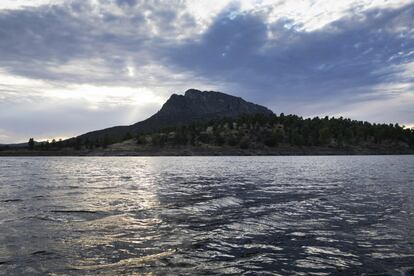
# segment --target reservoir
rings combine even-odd
[[[397,156],[289,156],[267,157],[0,157],[0,275],[196,275],[350,275],[396,273],[411,275],[414,271],[414,155]]]

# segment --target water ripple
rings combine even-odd
[[[214,157],[86,158],[0,158],[0,275],[139,275],[143,274],[174,275],[414,275],[414,156],[331,156],[327,157]]]

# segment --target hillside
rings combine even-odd
[[[265,107],[248,102],[240,98],[217,92],[202,92],[198,90],[190,89],[183,95],[173,94],[157,113],[146,120],[129,126],[120,126],[91,132],[63,141],[38,143],[34,143],[31,149],[19,147],[0,147],[0,155],[162,155],[244,155],[333,154],[414,154],[414,129],[408,129],[396,124],[378,124],[342,118],[304,118],[293,115],[275,114]]]
[[[294,115],[275,115],[267,116],[260,114],[254,115],[244,115],[237,118],[227,118],[213,120],[207,123],[197,123],[185,126],[167,128],[156,132],[138,135],[136,138],[112,145],[107,149],[106,153],[115,152],[124,152],[133,151],[146,153],[150,155],[160,153],[167,155],[173,155],[178,152],[182,155],[206,155],[210,154],[217,155],[238,155],[321,154],[395,154],[414,153],[414,131],[410,129],[405,129],[397,124],[371,124],[367,122],[355,121],[349,119],[328,117],[322,118],[304,119]]]
[[[270,115],[274,113],[265,107],[252,103],[246,101],[239,97],[236,97],[219,92],[209,91],[201,91],[194,89],[189,89],[182,95],[173,94],[156,114],[145,120],[129,126],[118,126],[91,132],[76,137],[84,141],[88,141],[97,144],[110,144],[124,140],[127,137],[141,133],[146,133],[158,130],[166,127],[184,125],[196,122],[200,122],[223,117],[234,118],[244,114],[266,114]],[[72,138],[70,143],[76,142]]]

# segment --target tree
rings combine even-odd
[[[57,143],[58,148],[61,149],[63,148],[63,143],[62,139],[59,139]]]
[[[188,138],[186,133],[186,129],[184,127],[180,127],[175,133],[172,139],[172,143],[175,145],[186,145],[188,142]]]
[[[331,133],[329,129],[330,128],[324,127],[319,130],[319,142],[323,145],[324,145],[328,144],[331,138]]]
[[[225,142],[225,140],[218,131],[216,134],[215,132],[215,144],[219,146],[223,146]]]
[[[133,137],[130,132],[128,132],[124,135],[123,140],[129,140],[133,138]]]
[[[54,139],[52,139],[51,143],[51,147],[54,148],[56,147],[56,140]]]
[[[235,146],[238,144],[238,140],[237,137],[236,137],[232,135],[228,138],[227,143],[229,146]]]
[[[34,148],[35,143],[33,138],[30,138],[28,142],[28,146],[30,150],[33,150]]]
[[[278,129],[273,131],[270,133],[266,133],[266,135],[264,139],[264,144],[269,147],[276,147],[280,143],[283,141],[283,134],[281,130]]]
[[[81,148],[82,143],[82,139],[78,137],[75,138],[74,149],[76,150],[80,150]]]
[[[163,147],[166,144],[167,140],[167,136],[163,133],[157,133],[153,135],[152,136],[152,145],[155,146]]]
[[[102,142],[102,147],[104,148],[108,148],[106,147],[110,144],[110,140],[108,134],[105,134]]]
[[[136,141],[138,145],[142,145],[146,143],[145,136],[143,135],[138,134],[136,138]]]
[[[249,138],[250,137],[246,137],[246,136],[242,138],[240,142],[240,145],[239,145],[241,149],[248,149],[250,145]]]

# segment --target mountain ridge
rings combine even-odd
[[[220,92],[214,91],[203,91],[191,88],[185,91],[184,95],[174,94],[166,101],[158,112],[144,120],[131,125],[121,126],[115,126],[99,130],[91,131],[71,139],[78,139],[94,141],[102,141],[106,139],[108,143],[118,142],[122,140],[127,136],[154,131],[167,127],[176,126],[226,117],[227,118],[234,118],[246,114],[246,115],[257,114],[274,115],[273,111],[265,107],[245,100],[241,98]]]
[[[18,145],[0,145],[0,156],[29,155],[64,155],[68,156],[89,155],[95,156],[106,155],[150,156],[155,155],[276,155],[383,154],[414,154],[414,129],[408,129],[398,124],[379,124],[345,118],[323,117],[305,118],[295,115],[275,114],[266,107],[245,101],[244,99],[219,92],[190,89],[183,94],[172,94],[157,112],[145,120],[128,126],[116,126],[86,133],[63,141],[41,142],[35,143],[32,137],[26,147],[22,144]]]
[[[414,129],[408,129],[396,124],[378,124],[344,118],[325,117],[304,118],[294,115],[275,114],[267,108],[221,92],[190,89],[183,94],[172,94],[157,112],[145,120],[128,126],[117,126],[90,132],[62,141],[43,142],[33,143],[32,137],[28,144],[0,146],[0,155],[157,155],[292,155],[359,154],[414,154]]]

